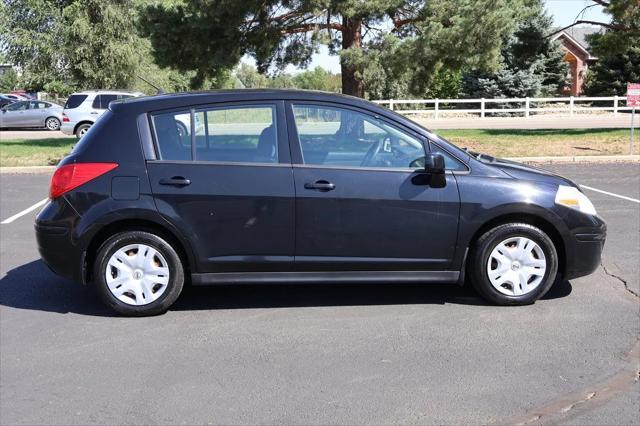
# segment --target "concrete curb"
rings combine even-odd
[[[613,156],[572,156],[554,157],[550,156],[532,157],[509,157],[508,160],[526,163],[566,164],[571,163],[640,163],[640,155],[617,155]],[[30,166],[28,167],[0,167],[0,174],[30,174],[51,173],[55,170],[56,166]]]

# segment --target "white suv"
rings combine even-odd
[[[60,129],[64,134],[71,135],[75,134],[77,138],[81,138],[106,109],[111,101],[132,97],[142,96],[143,94],[139,92],[111,91],[107,90],[96,90],[94,91],[85,91],[72,94],[68,99],[64,106],[62,117],[62,124]]]

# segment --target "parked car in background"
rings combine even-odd
[[[17,101],[2,107],[0,114],[0,128],[45,128],[52,131],[59,130],[61,126],[63,106],[45,101],[31,100],[29,101]]]
[[[35,227],[40,254],[53,271],[68,278],[93,285],[106,304],[125,315],[150,315],[165,312],[178,297],[184,285],[298,282],[464,283],[466,277],[486,300],[499,305],[527,305],[542,297],[558,279],[571,279],[592,273],[599,265],[607,227],[578,185],[563,177],[532,167],[460,149],[403,116],[361,99],[328,93],[286,90],[242,90],[204,93],[162,95],[114,102],[96,125],[61,163],[51,179],[50,200],[38,215]],[[188,128],[180,127],[185,115],[190,116]]]
[[[6,105],[16,102],[16,100],[12,98],[8,97],[4,95],[0,95],[0,108],[5,106]]]
[[[31,100],[31,98],[25,95],[17,93],[6,93],[8,94],[3,94],[1,95],[11,99],[13,99],[14,101],[27,100]]]
[[[70,96],[64,106],[61,131],[65,134],[70,135],[74,135],[79,139],[85,134],[96,121],[106,110],[110,102],[121,99],[140,96],[144,94],[137,92],[115,91],[106,90],[95,90],[75,93]]]

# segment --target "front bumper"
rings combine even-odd
[[[571,234],[570,242],[566,248],[567,264],[567,268],[565,274],[565,279],[572,279],[591,274],[598,268],[601,262],[601,256],[604,246],[606,238],[606,225],[600,218],[595,218],[597,225],[592,227],[575,230]]]

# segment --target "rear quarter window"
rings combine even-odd
[[[73,148],[71,152],[73,155],[84,151],[87,147],[96,142],[96,139],[100,139],[105,140],[105,138],[95,138],[109,129],[107,124],[111,122],[113,128],[113,121],[119,119],[113,118],[114,114],[108,110],[97,118],[96,122],[92,125],[88,132],[83,136]]]
[[[119,97],[119,96],[115,94],[100,94],[95,97],[92,106],[95,109],[107,109],[110,102],[114,101],[120,98]]]
[[[65,109],[73,109],[78,107],[79,106],[87,99],[88,95],[71,95],[67,100],[64,106]]]

